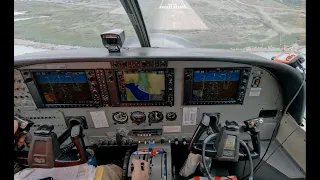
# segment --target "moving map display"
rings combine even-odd
[[[225,101],[232,100],[236,99],[239,82],[240,74],[240,70],[224,71],[208,71],[201,70],[193,72],[192,95],[192,101]]]
[[[41,93],[43,97],[47,104],[75,104],[88,103],[88,101],[92,101],[91,93],[90,90],[85,72],[73,72],[49,71],[44,72],[34,72],[34,76],[36,80]]]
[[[120,94],[120,101],[123,102],[147,101],[165,101],[165,79],[166,79],[164,71],[119,71],[115,74],[117,74],[118,83]]]

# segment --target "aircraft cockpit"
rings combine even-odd
[[[292,26],[289,32],[285,27],[292,22],[292,14],[286,14],[285,9],[297,13],[296,5],[292,5],[288,2],[268,2],[268,8],[283,9],[280,13],[271,14],[257,2],[235,2],[160,1],[151,2],[134,0],[130,1],[121,0],[107,2],[58,1],[51,4],[45,2],[15,1],[16,7],[22,11],[14,13],[23,17],[15,20],[15,35],[24,39],[61,44],[83,45],[83,48],[60,49],[20,55],[14,57],[14,121],[17,125],[15,132],[14,161],[15,179],[32,180],[80,179],[93,180],[228,180],[269,180],[304,179],[306,170],[305,147],[305,132],[302,128],[305,109],[306,92],[304,58],[297,53],[289,52],[280,54],[271,58],[266,58],[251,52],[244,52],[203,48],[252,46],[260,43],[275,44],[279,35],[280,43],[297,39],[297,35],[303,35],[305,29]],[[38,15],[43,21],[33,19],[34,23],[23,23]],[[202,45],[199,49],[193,44],[201,40]],[[278,23],[280,19],[287,22],[282,25]],[[299,10],[299,16],[306,16],[303,12]],[[67,17],[76,21],[64,21]],[[91,46],[98,44],[103,48]],[[231,12],[232,16],[223,14]],[[100,35],[101,28],[105,28]]]
[[[196,179],[201,177],[207,179],[219,178],[230,179],[286,179],[291,173],[263,158],[272,143],[272,147],[277,145],[273,140],[278,138],[280,122],[288,122],[300,124],[302,119],[305,89],[303,87],[304,77],[301,72],[286,64],[262,58],[254,54],[203,49],[124,48],[124,32],[118,29],[101,34],[102,42],[107,49],[82,49],[42,52],[24,55],[15,57],[14,82],[14,119],[19,121],[21,133],[31,130],[24,143],[15,147],[15,161],[20,167],[19,171],[24,168],[42,168],[46,169],[62,167],[66,168],[87,163],[98,167],[107,164],[114,164],[121,168],[122,180],[131,179],[134,168],[132,162],[134,158],[150,162],[150,167],[140,167],[149,169],[149,179]],[[291,163],[294,169],[299,169],[299,165],[294,164],[291,156],[280,150],[276,156],[284,162]]]

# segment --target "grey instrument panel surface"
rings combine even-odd
[[[260,110],[271,110],[276,109],[280,110],[283,106],[283,99],[280,86],[274,76],[267,71],[258,67],[243,64],[223,62],[201,61],[168,61],[168,68],[174,68],[175,74],[175,86],[174,107],[159,106],[141,107],[113,107],[85,108],[41,109],[33,110],[44,114],[61,112],[64,117],[71,116],[85,116],[89,128],[85,132],[87,145],[94,143],[101,139],[115,139],[115,134],[119,128],[124,128],[129,130],[136,129],[163,128],[161,126],[181,126],[181,133],[165,133],[161,136],[148,138],[144,137],[132,137],[134,136],[125,137],[126,139],[131,138],[137,140],[154,140],[158,143],[162,137],[166,141],[170,140],[173,141],[176,137],[180,140],[183,138],[190,139],[197,126],[182,126],[182,119],[183,115],[182,112],[184,107],[198,107],[197,124],[200,121],[202,113],[211,113],[220,112],[220,120],[223,124],[227,120],[233,120],[241,124],[248,119],[258,117]],[[184,79],[183,72],[184,68],[215,68],[218,67],[251,67],[251,73],[261,72],[261,82],[258,88],[261,88],[259,96],[250,96],[253,74],[250,75],[249,81],[243,105],[209,105],[187,106],[183,106],[183,85]],[[145,112],[147,116],[150,111],[161,111],[164,115],[168,112],[175,112],[178,118],[174,121],[167,121],[165,120],[161,123],[155,123],[150,125],[147,122],[139,125],[132,123],[130,119],[124,124],[114,124],[112,118],[112,114],[119,111],[124,112],[130,116],[131,112],[138,111]],[[42,64],[34,65],[18,68],[19,70],[26,69],[55,69],[59,68],[66,69],[92,69],[111,68],[110,62],[68,62],[70,63]],[[90,115],[90,111],[105,111],[108,120],[109,128],[95,128]],[[276,122],[279,117],[274,118],[268,118],[264,119],[264,123],[260,127],[262,139],[269,139]],[[16,113],[26,114],[30,109],[20,107],[15,109]],[[34,119],[35,123],[43,123],[43,119]],[[250,137],[242,132],[243,139],[247,139]],[[65,123],[63,118],[58,120]]]

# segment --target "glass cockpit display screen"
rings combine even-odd
[[[92,102],[92,98],[91,93],[85,71],[45,71],[43,72],[35,72],[33,73],[38,85],[41,94],[46,104],[84,104]]]
[[[116,72],[117,76],[118,83],[120,96],[120,102],[139,102],[144,101],[144,102],[148,101],[152,102],[153,101],[158,102],[165,101],[165,92],[166,88],[165,81],[166,78],[164,70],[159,70],[155,71],[120,71]]]
[[[228,101],[235,100],[237,95],[238,88],[240,76],[240,70],[222,70],[218,71],[212,70],[197,70],[193,72],[192,95],[192,101]]]

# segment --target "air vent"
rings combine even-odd
[[[261,110],[259,114],[259,117],[268,118],[273,118],[277,116],[278,110]]]

